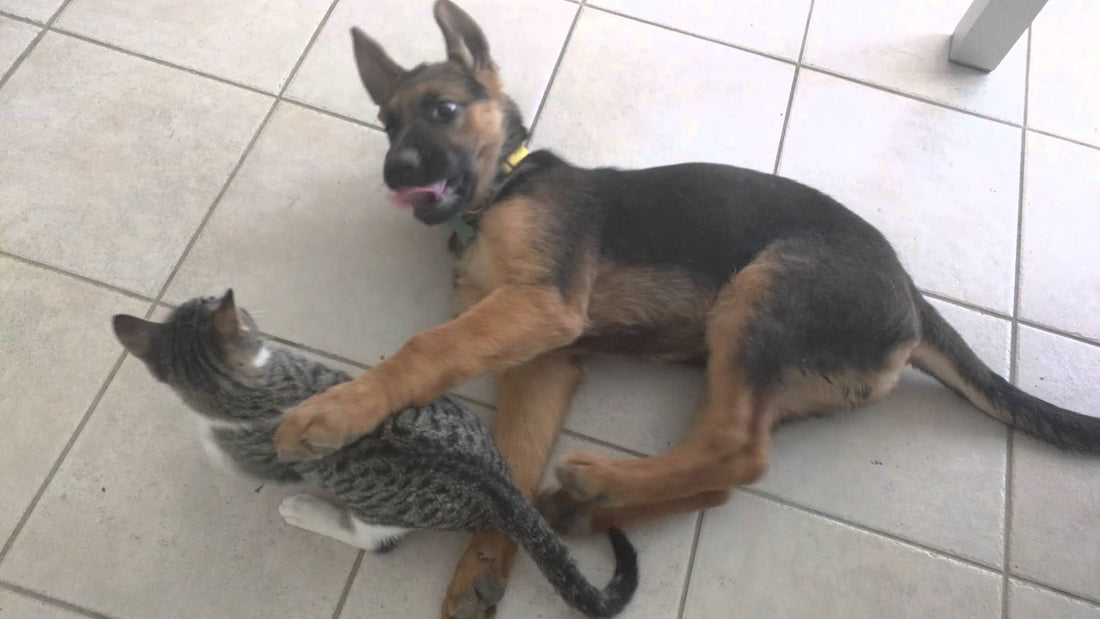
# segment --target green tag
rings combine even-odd
[[[456,235],[457,242],[460,249],[466,248],[473,239],[476,233],[475,229],[471,224],[467,222],[462,211],[460,211],[448,221],[450,227]]]

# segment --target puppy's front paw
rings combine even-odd
[[[609,502],[609,493],[614,489],[614,471],[607,458],[583,452],[572,452],[567,454],[554,470],[563,491],[569,492],[578,503],[596,502],[601,504]]]
[[[323,393],[311,398],[285,415],[273,438],[279,459],[291,461],[315,459],[328,455],[374,429],[390,412],[384,398],[365,375],[356,381],[335,386]]]
[[[563,488],[558,488],[554,490],[540,492],[534,499],[534,505],[556,532],[563,535],[588,535],[591,531],[591,514],[593,507],[593,502],[579,499],[571,492]]]

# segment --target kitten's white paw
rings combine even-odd
[[[293,526],[311,531],[316,531],[322,523],[329,523],[339,509],[319,497],[304,493],[287,497],[280,503],[279,512],[285,522]]]

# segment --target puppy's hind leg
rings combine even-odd
[[[408,529],[397,527],[369,524],[352,515],[346,508],[339,507],[319,497],[308,494],[298,494],[285,498],[278,509],[287,524],[346,543],[352,546],[377,553],[385,553],[394,549],[399,543]]]

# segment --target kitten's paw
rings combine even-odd
[[[285,522],[290,525],[313,532],[317,531],[320,523],[331,520],[339,509],[319,497],[304,493],[287,497],[280,504],[278,509]]]

